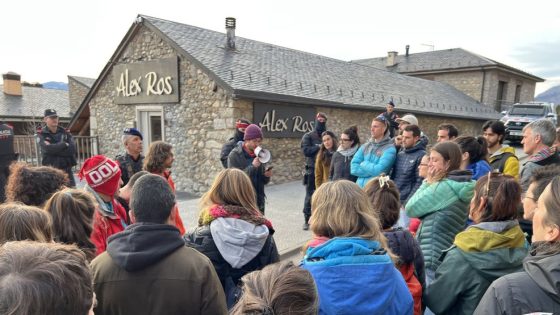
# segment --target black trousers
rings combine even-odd
[[[303,210],[305,223],[308,223],[309,219],[311,215],[311,202],[312,196],[315,190],[315,177],[314,168],[308,168],[306,171],[306,180],[305,184],[306,188],[306,194],[304,202],[304,206]]]
[[[69,187],[73,188],[77,186],[76,185],[74,177],[72,170],[72,167],[70,167],[62,170],[67,173],[69,179],[68,186]]]

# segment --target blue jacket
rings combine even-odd
[[[400,199],[403,204],[409,199],[420,186],[422,184],[423,178],[418,175],[418,167],[423,157],[426,153],[425,146],[426,148],[426,143],[422,141],[418,141],[413,147],[406,149],[402,148],[397,154],[395,163],[392,172],[391,177],[400,191]]]
[[[351,174],[358,177],[356,183],[363,188],[368,181],[374,177],[378,176],[383,173],[388,175],[395,161],[396,153],[396,149],[391,138],[387,135],[379,142],[369,141],[361,146],[353,157],[351,164]]]
[[[334,238],[315,248],[309,248],[302,262],[302,267],[311,273],[316,283],[320,300],[319,314],[335,314],[339,315],[348,314],[413,314],[413,302],[411,294],[401,274],[395,267],[392,261],[378,242],[355,237],[344,237],[342,238]]]
[[[480,160],[480,161],[467,165],[467,169],[472,171],[473,173],[472,179],[476,181],[477,180],[485,175],[487,175],[492,169],[490,165],[487,161],[483,160]]]

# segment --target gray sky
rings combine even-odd
[[[544,78],[548,81],[537,85],[537,94],[554,85],[560,85],[560,0],[531,1],[436,1],[432,0],[416,1],[301,0],[267,1],[242,0],[170,1],[165,0],[69,1],[10,0],[3,1],[0,13],[0,28],[2,36],[0,51],[0,73],[12,71],[22,74],[22,80],[32,82],[67,81],[67,75],[72,75],[96,78],[139,13],[223,32],[225,16],[237,17],[236,35],[243,37],[344,60],[385,56],[387,51],[395,50],[402,54],[407,43],[411,46],[411,53],[426,51],[431,49],[428,45],[434,45],[436,50],[460,47]]]

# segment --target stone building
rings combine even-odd
[[[151,17],[140,15],[131,27],[72,118],[71,129],[74,133],[89,133],[100,138],[100,153],[113,157],[123,150],[120,140],[122,128],[136,126],[144,133],[145,149],[153,141],[161,139],[174,145],[175,162],[172,170],[177,189],[200,194],[208,189],[217,173],[222,169],[219,159],[220,147],[233,133],[236,118],[245,117],[262,126],[265,134],[263,146],[271,151],[274,168],[272,181],[277,183],[301,178],[304,162],[300,147],[300,140],[304,132],[311,130],[316,112],[323,111],[329,116],[327,127],[338,134],[351,125],[358,125],[361,140],[368,140],[371,120],[383,111],[387,102],[392,99],[400,114],[411,113],[416,114],[424,131],[434,140],[437,125],[445,120],[457,124],[464,133],[478,134],[484,120],[498,117],[498,113],[447,84],[393,73],[353,63],[255,41],[235,36],[235,20],[227,21],[227,34]]]
[[[399,55],[395,51],[389,52],[387,57],[356,60],[352,62],[411,76],[447,83],[482,103],[498,111],[505,110],[510,104],[533,101],[535,92],[535,86],[537,82],[544,82],[544,79],[504,64],[476,54],[460,48],[409,54],[407,46],[405,55]]]
[[[59,115],[61,125],[66,126],[69,122],[72,115],[69,105],[68,98],[68,91],[64,90],[52,89],[43,88],[40,84],[29,86],[22,84],[21,77],[18,73],[8,72],[3,75],[3,83],[0,87],[0,120],[7,122],[13,126],[15,135],[32,135],[36,132],[36,128],[42,125],[44,110],[50,108],[55,109]]]

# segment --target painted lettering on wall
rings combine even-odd
[[[313,122],[304,121],[303,117],[298,115],[286,118],[278,118],[276,115],[276,110],[273,110],[266,113],[262,122],[259,123],[263,131],[276,132],[290,131],[293,132],[301,132],[305,133],[313,130]]]
[[[113,79],[115,83],[115,102],[118,104],[159,103],[174,103],[179,101],[179,84],[178,61],[177,57],[167,58],[135,63],[121,64],[116,65],[113,69]]]
[[[306,106],[285,104],[263,103],[255,102],[253,105],[253,116],[255,123],[261,127],[265,137],[274,138],[301,138],[305,132],[313,131],[316,109],[310,106]]]
[[[157,73],[152,71],[143,76],[139,76],[138,78],[129,78],[129,70],[125,68],[125,72],[121,73],[119,83],[116,88],[117,92],[117,96],[123,96],[127,97],[139,95],[143,92],[142,85],[142,79],[146,78],[146,84],[145,95],[169,95],[173,93],[173,88],[171,84],[172,76],[160,77],[159,78]]]

